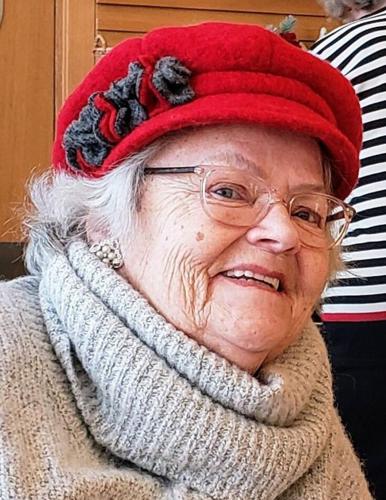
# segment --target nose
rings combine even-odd
[[[247,231],[246,236],[247,241],[253,245],[276,254],[285,253],[296,254],[300,249],[301,245],[298,231],[295,225],[292,221],[285,206],[281,203],[274,203],[269,208],[268,212],[263,219],[258,222]]]

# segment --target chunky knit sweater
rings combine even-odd
[[[333,408],[330,374],[325,348],[316,328],[311,323],[295,343],[273,362],[266,365],[253,377],[191,340],[167,322],[126,282],[96,259],[81,242],[76,242],[63,254],[53,259],[41,278],[28,277],[1,284],[0,291],[0,499],[127,499],[140,500],[163,499],[195,499],[368,500],[370,496],[358,462]]]

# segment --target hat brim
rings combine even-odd
[[[281,97],[264,94],[214,94],[197,98],[191,102],[182,106],[176,106],[153,117],[139,126],[124,138],[112,151],[107,157],[102,165],[92,176],[97,177],[103,176],[124,158],[140,150],[157,139],[167,134],[184,128],[218,124],[245,123],[257,124],[302,134],[314,138],[324,145],[328,152],[331,159],[333,188],[334,194],[342,199],[347,197],[356,181],[358,175],[359,165],[357,152],[353,144],[340,131],[334,124],[305,105]]]

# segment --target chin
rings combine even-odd
[[[222,336],[224,335],[214,333],[213,335],[205,334],[202,339],[202,343],[211,351],[226,359],[231,363],[239,367],[239,368],[252,374],[256,372],[261,365],[262,365],[269,354],[270,350],[267,346],[258,342],[231,336]]]
[[[262,322],[256,322],[256,318],[253,322],[242,321],[216,327],[208,328],[202,339],[209,339],[219,347],[227,345],[229,349],[236,349],[249,354],[267,353],[281,345],[289,335],[288,324],[285,328],[285,322],[276,322],[268,324],[266,321]]]

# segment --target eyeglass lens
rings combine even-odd
[[[262,180],[241,169],[219,167],[207,169],[203,177],[202,192],[202,198],[204,209],[211,218],[228,225],[239,226],[250,226],[260,221],[269,211],[271,197],[269,189]],[[305,193],[292,196],[286,205],[290,216],[298,231],[300,240],[304,245],[314,247],[330,247],[340,241],[348,226],[347,216],[340,201],[327,195],[315,193]]]

